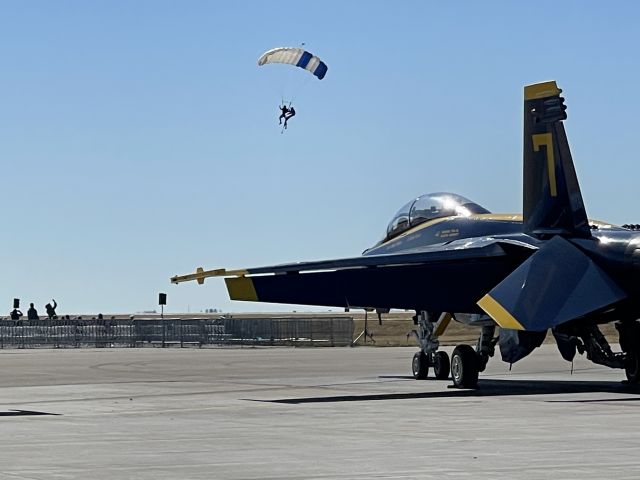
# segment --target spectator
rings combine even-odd
[[[39,320],[38,312],[37,311],[34,307],[34,303],[30,303],[30,307],[27,313],[27,316],[28,320]]]
[[[23,315],[23,314],[19,309],[15,308],[10,314],[10,318],[13,320],[20,320],[20,319]]]

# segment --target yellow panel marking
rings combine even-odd
[[[443,335],[450,322],[453,316],[449,313],[444,313],[443,316],[439,320],[434,330],[433,335],[437,337]]]
[[[555,81],[549,81],[526,86],[525,85],[524,92],[525,100],[531,100],[549,97],[554,96],[560,94],[562,90],[558,88]]]
[[[536,134],[532,135],[534,152],[538,152],[541,146],[546,146],[547,166],[549,183],[552,197],[557,197],[557,190],[555,170],[555,163],[552,133],[545,133],[543,134]]]
[[[508,329],[525,330],[522,324],[515,319],[507,310],[488,294],[476,303],[490,316],[498,323],[500,327]]]
[[[257,295],[252,279],[249,277],[236,277],[234,278],[226,278],[225,281],[229,295],[231,300],[259,301]]]

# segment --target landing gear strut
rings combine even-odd
[[[441,335],[451,319],[451,315],[447,313],[440,314],[432,312],[423,312],[418,313],[414,318],[414,323],[420,325],[420,332],[417,336],[420,343],[421,350],[415,353],[412,362],[412,372],[415,379],[425,379],[428,377],[429,367],[433,367],[435,378],[440,380],[449,378],[450,368],[450,362],[448,354],[442,351],[438,351],[439,345],[438,336]]]
[[[476,350],[478,358],[478,368],[479,372],[483,372],[485,369],[488,362],[489,358],[494,356],[496,343],[498,339],[494,337],[496,327],[493,325],[484,325],[481,330],[481,332],[477,343]]]

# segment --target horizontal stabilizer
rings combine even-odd
[[[477,304],[503,328],[520,330],[541,331],[597,311],[623,299],[627,296],[617,284],[588,257],[576,247],[557,235],[550,240],[480,300]]]

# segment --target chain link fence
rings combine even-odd
[[[47,347],[62,348],[97,347],[186,346],[233,345],[347,346],[351,344],[353,336],[353,317],[260,318],[237,318],[224,316],[217,319],[185,319],[181,318],[64,320],[60,319],[32,321],[18,320],[0,320],[0,348],[30,348]]]

